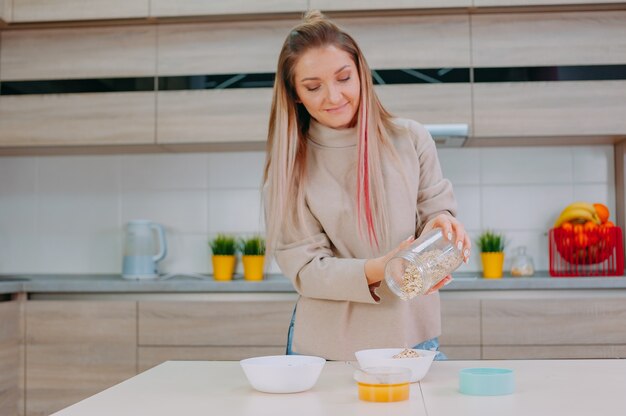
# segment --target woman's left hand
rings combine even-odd
[[[471,250],[471,241],[469,236],[465,231],[463,224],[455,218],[447,214],[440,214],[427,222],[422,232],[423,233],[436,228],[441,228],[444,236],[445,236],[450,240],[455,239],[453,242],[458,249],[463,253],[464,263],[468,262]]]

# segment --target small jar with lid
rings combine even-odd
[[[375,402],[392,402],[403,401],[409,399],[411,370],[403,367],[369,367],[364,369],[355,371],[354,378],[357,382],[359,399],[364,401]]]
[[[424,234],[417,239],[406,249],[399,252],[386,263],[385,270],[385,280],[390,290],[402,299],[407,300],[419,295],[425,295],[438,283],[455,270],[463,263],[463,254],[455,245],[455,236],[450,240],[445,237],[441,229],[437,228]]]
[[[514,251],[514,257],[511,264],[511,275],[517,277],[529,277],[534,275],[534,263],[532,257],[526,253],[526,246],[519,246]]]

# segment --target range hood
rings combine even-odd
[[[429,131],[435,142],[437,147],[453,148],[458,147],[462,147],[468,138],[469,130],[468,124],[460,123],[456,124],[425,124],[424,127]]]

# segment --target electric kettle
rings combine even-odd
[[[126,279],[132,279],[136,280],[145,279],[154,279],[158,277],[158,268],[157,263],[165,257],[167,253],[167,247],[164,228],[161,225],[148,220],[130,220],[126,226],[125,243],[122,272],[122,277]]]

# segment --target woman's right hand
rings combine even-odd
[[[407,248],[415,240],[415,236],[412,235],[402,242],[395,248],[383,256],[367,260],[364,267],[368,285],[372,285],[381,281],[384,279],[386,263],[398,252]]]

